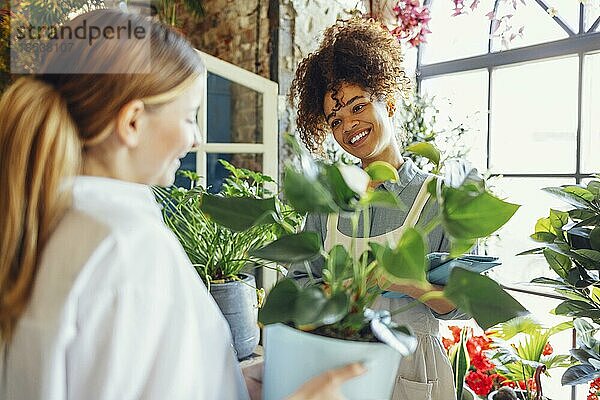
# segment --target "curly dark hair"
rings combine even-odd
[[[293,107],[297,104],[297,127],[301,140],[313,154],[323,154],[323,143],[331,130],[324,117],[323,102],[325,94],[330,91],[335,94],[343,83],[358,85],[378,100],[394,99],[398,93],[407,94],[410,83],[402,64],[404,58],[401,47],[396,38],[378,22],[357,17],[346,20],[339,20],[332,26],[326,29],[319,47],[315,52],[311,53],[300,62],[290,89],[289,100]]]

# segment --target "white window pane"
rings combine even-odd
[[[581,147],[582,155],[582,167],[583,171],[589,173],[596,172],[600,172],[600,157],[598,153],[600,146],[600,53],[585,56],[584,61],[583,91],[582,116],[582,143]]]
[[[584,3],[585,8],[584,19],[584,23],[585,29],[587,32],[597,19],[600,18],[600,0],[585,0]],[[597,26],[595,31],[600,31],[600,26]]]
[[[573,0],[546,0],[547,5],[556,9],[558,15],[562,20],[566,22],[569,27],[574,33],[578,33],[579,21],[579,16],[580,2]]]
[[[422,46],[423,53],[422,62],[428,64],[488,53],[488,39],[490,23],[485,14],[493,9],[493,0],[482,0],[475,11],[466,15],[453,16],[453,2],[448,0],[433,0],[430,8],[432,17],[429,26],[432,32],[427,37],[427,44]]]
[[[503,43],[500,37],[494,37],[492,41],[492,51],[499,51],[521,47],[563,39],[568,37],[568,35],[535,0],[525,0],[526,4],[517,2],[517,9],[512,8],[510,1],[503,1],[499,2],[498,17],[510,14],[514,15],[510,19],[510,24],[515,32],[519,30],[520,27],[524,27],[522,37],[518,36],[513,40]]]
[[[494,71],[492,77],[491,143],[490,168],[494,173],[567,173],[575,171],[576,136],[577,122],[577,92],[578,60],[576,56],[510,67],[500,68]]]
[[[435,103],[440,111],[438,120],[443,121],[450,119],[456,123],[464,123],[469,130],[463,135],[464,144],[469,150],[466,158],[482,171],[486,169],[486,155],[487,141],[486,137],[487,127],[487,101],[488,73],[486,69],[470,72],[443,76],[422,81],[421,89],[424,94],[435,98]]]

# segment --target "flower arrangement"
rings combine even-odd
[[[454,326],[449,327],[452,334],[452,338],[443,338],[442,342],[452,360],[456,352],[456,348],[461,345],[462,334],[468,357],[468,371],[464,377],[465,384],[479,396],[485,397],[502,387],[507,386],[523,393],[524,398],[532,399],[539,388],[535,378],[538,367],[543,366],[544,371],[558,367],[567,367],[572,365],[569,355],[562,355],[554,354],[554,349],[548,340],[551,336],[573,326],[571,322],[562,323],[548,329],[544,327],[529,316],[522,316],[498,325],[479,335],[475,335],[471,328],[461,328]]]

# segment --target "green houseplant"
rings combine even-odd
[[[209,289],[229,323],[238,357],[243,358],[251,354],[258,343],[259,333],[256,321],[259,303],[264,294],[264,289],[257,290],[254,276],[243,272],[264,265],[261,261],[250,256],[249,252],[274,240],[283,233],[281,225],[269,224],[261,224],[241,232],[232,230],[217,223],[206,216],[200,207],[202,197],[207,194],[207,190],[197,185],[199,176],[191,171],[181,171],[183,175],[190,179],[191,185],[190,189],[174,187],[169,188],[153,187],[154,192],[162,208],[164,221],[177,237],[199,275]],[[221,162],[230,173],[219,196],[224,198],[245,196],[253,199],[272,198],[274,194],[266,186],[274,181],[262,173],[237,168],[222,159]],[[288,225],[288,229],[296,229],[300,221],[299,217],[288,207],[280,202],[278,205]]]
[[[438,201],[440,208],[438,217],[426,226],[407,229],[398,243],[386,246],[371,243],[370,248],[362,254],[354,254],[353,248],[335,247],[329,252],[323,251],[321,238],[314,232],[290,233],[250,253],[255,257],[282,263],[307,261],[322,255],[326,261],[323,284],[301,288],[293,280],[282,279],[272,290],[259,314],[260,323],[267,325],[265,389],[268,399],[270,362],[269,355],[269,326],[280,327],[285,326],[326,336],[363,341],[378,340],[386,343],[403,354],[409,353],[414,343],[407,329],[389,324],[389,314],[370,312],[369,307],[381,291],[378,281],[409,283],[428,288],[425,234],[439,224],[443,225],[452,242],[452,255],[458,255],[470,250],[477,238],[489,235],[505,223],[519,207],[503,201],[489,194],[480,182],[457,178],[461,175],[446,170],[447,179],[440,177],[429,185],[429,191]],[[369,180],[382,181],[395,178],[396,170],[384,163],[373,163],[365,172],[357,167],[329,164],[315,160],[296,143],[291,141],[297,159],[286,166],[283,189],[287,201],[299,212],[350,213],[356,216],[370,204],[399,207],[396,200],[384,192],[367,189]],[[421,300],[442,295],[470,314],[485,328],[510,319],[525,311],[521,305],[487,277],[459,268],[455,268],[443,293],[428,292]],[[244,198],[225,198],[205,194],[201,207],[212,219],[228,227],[242,231],[256,225],[283,221],[274,201]],[[409,149],[429,159],[436,166],[435,173],[441,173],[440,154],[430,143],[419,143]],[[356,385],[344,393],[359,397],[361,383],[357,380]]]
[[[549,187],[542,190],[561,199],[571,207],[568,211],[550,210],[548,217],[540,218],[537,222],[531,238],[542,245],[520,254],[542,254],[550,267],[558,276],[551,278],[542,277],[534,279],[533,283],[550,287],[562,298],[562,302],[553,310],[554,314],[577,318],[574,322],[578,340],[579,348],[571,350],[572,355],[580,364],[571,367],[563,374],[562,381],[563,385],[574,385],[586,383],[600,376],[600,344],[594,337],[600,323],[600,279],[598,273],[600,269],[600,181],[593,179],[586,186],[574,185],[566,185],[559,187]]]

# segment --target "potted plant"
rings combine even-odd
[[[190,179],[191,185],[190,189],[174,187],[169,188],[153,187],[155,194],[163,208],[163,217],[167,225],[176,235],[196,270],[207,287],[229,323],[233,338],[234,346],[240,360],[252,354],[260,338],[257,322],[257,314],[260,300],[264,295],[264,289],[257,289],[254,275],[243,272],[266,264],[248,255],[250,251],[276,239],[284,232],[281,224],[261,224],[240,232],[232,230],[217,223],[206,216],[200,208],[202,197],[207,193],[205,189],[197,185],[198,175],[189,171],[181,171],[183,175]],[[273,198],[273,194],[266,185],[273,182],[272,178],[261,173],[237,168],[225,161],[220,161],[231,174],[226,180],[219,196],[225,197],[246,196],[254,199]],[[296,229],[300,222],[299,216],[281,202],[279,206],[289,229]]]
[[[255,257],[285,263],[306,261],[322,255],[326,261],[323,284],[300,288],[294,280],[282,279],[271,291],[259,313],[259,321],[266,326],[264,391],[265,399],[276,398],[289,394],[299,382],[324,370],[342,363],[359,360],[367,361],[370,370],[367,374],[344,385],[343,392],[349,398],[376,398],[373,389],[380,389],[380,398],[390,397],[399,358],[412,350],[414,342],[408,329],[392,325],[388,314],[372,312],[369,308],[382,289],[378,284],[383,279],[389,282],[410,283],[428,288],[425,234],[439,224],[443,225],[452,242],[452,256],[459,255],[469,250],[478,238],[489,235],[505,223],[519,207],[503,201],[490,194],[481,183],[466,180],[454,171],[445,171],[448,179],[440,177],[432,181],[428,188],[440,205],[439,216],[427,226],[407,229],[398,243],[384,246],[371,243],[368,250],[358,255],[353,247],[336,246],[329,252],[323,251],[321,238],[314,232],[290,233],[250,253]],[[287,202],[299,212],[350,213],[355,216],[371,204],[398,207],[396,199],[383,191],[368,189],[369,180],[381,181],[395,178],[396,170],[384,163],[374,163],[364,171],[357,167],[317,162],[294,141],[290,141],[297,159],[286,166],[283,189]],[[461,268],[454,268],[443,294],[429,292],[424,297],[443,296],[473,316],[482,327],[487,328],[526,312],[523,307],[489,278]],[[224,198],[205,194],[202,201],[202,210],[213,219],[233,229],[243,230],[259,224],[282,221],[277,208],[263,200],[243,198]],[[411,150],[430,159],[436,165],[435,172],[441,174],[440,153],[428,142],[411,146]],[[285,381],[275,381],[284,375]]]
[[[552,288],[563,301],[554,309],[553,314],[575,317],[574,326],[577,333],[578,348],[571,350],[571,355],[580,363],[567,369],[562,377],[562,385],[573,385],[584,384],[600,376],[600,342],[594,337],[600,323],[600,279],[598,273],[600,269],[600,181],[593,179],[586,186],[574,185],[566,185],[559,187],[549,187],[542,190],[560,198],[570,206],[569,211],[550,210],[549,216],[538,220],[531,238],[542,245],[520,254],[542,254],[549,266],[557,275],[553,278],[542,277],[534,279],[532,283]]]

